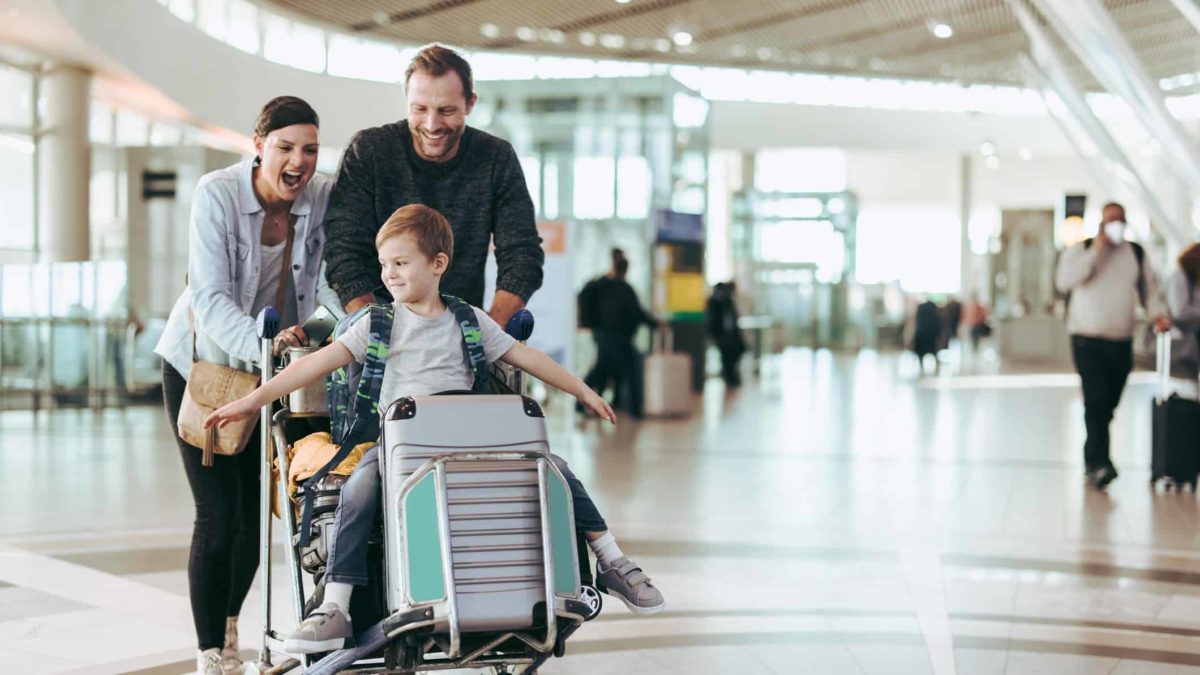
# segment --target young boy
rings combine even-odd
[[[380,229],[376,238],[382,280],[395,300],[395,317],[380,398],[380,410],[401,396],[471,388],[471,373],[461,346],[461,332],[439,294],[440,278],[452,261],[453,237],[450,225],[438,211],[416,204],[399,208]],[[342,490],[328,552],[324,604],[303,621],[284,644],[289,653],[312,653],[342,648],[352,631],[348,613],[352,586],[367,584],[366,547],[379,503],[378,444],[365,454]],[[655,614],[666,606],[662,595],[637,565],[623,555],[586,490],[560,457],[550,456],[571,486],[577,526],[584,531],[597,560],[597,583],[622,600],[633,612]],[[256,415],[264,405],[306,385],[355,360],[364,361],[370,321],[360,320],[335,342],[295,362],[250,394],[215,411],[205,422],[208,428]],[[516,341],[482,310],[475,308],[488,361],[502,360],[576,397],[579,403],[603,419],[615,424],[615,413],[601,397],[543,353]]]

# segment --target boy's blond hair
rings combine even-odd
[[[409,233],[414,239],[420,251],[431,260],[439,253],[444,253],[450,262],[453,256],[454,242],[451,226],[444,216],[434,209],[421,204],[409,204],[398,209],[393,213],[378,231],[375,241],[377,251],[385,241],[391,238]]]

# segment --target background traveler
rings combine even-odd
[[[1126,240],[1125,211],[1119,203],[1104,205],[1100,230],[1096,237],[1077,243],[1063,252],[1056,273],[1056,286],[1068,296],[1067,324],[1075,367],[1081,378],[1086,434],[1084,449],[1085,475],[1090,485],[1102,490],[1119,475],[1111,460],[1109,427],[1133,363],[1132,339],[1136,323],[1135,310],[1140,301],[1157,331],[1169,330],[1171,323],[1159,295],[1155,279],[1138,244]]]

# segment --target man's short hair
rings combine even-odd
[[[452,229],[445,217],[436,210],[421,204],[410,204],[399,208],[390,216],[377,233],[375,243],[377,250],[388,239],[405,234],[412,235],[421,253],[431,260],[439,253],[444,253],[451,261],[453,256],[454,242]]]
[[[1125,209],[1123,205],[1117,202],[1107,202],[1102,208],[1102,213],[1107,210],[1111,208],[1116,208],[1121,210],[1124,215]]]
[[[461,81],[465,99],[469,102],[474,95],[472,70],[468,62],[457,51],[435,43],[421,49],[412,59],[406,69],[404,79],[406,92],[412,73],[420,71],[435,77],[440,77],[448,72],[454,71]]]

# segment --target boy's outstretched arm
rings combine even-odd
[[[315,352],[294,361],[264,385],[257,388],[245,396],[214,411],[205,421],[205,428],[210,428],[215,425],[222,427],[229,423],[247,418],[257,413],[262,406],[308,384],[353,361],[355,356],[341,343],[336,341]]]
[[[522,343],[517,343],[504,354],[500,360],[521,369],[546,383],[572,395],[585,407],[601,418],[615,424],[616,420],[615,414],[607,402],[577,377],[560,366],[545,354]]]

